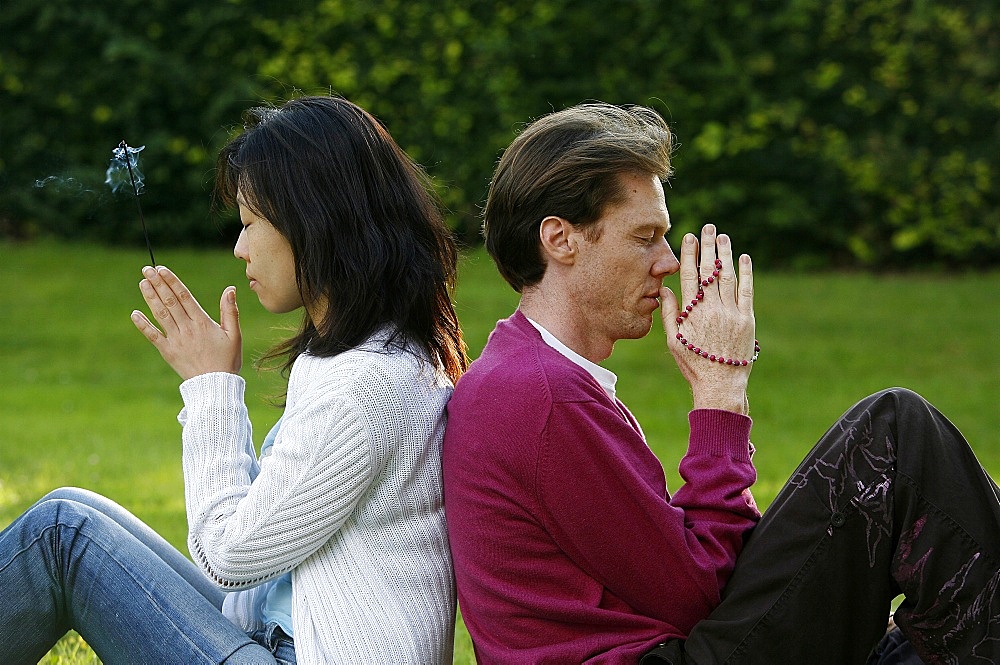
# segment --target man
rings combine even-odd
[[[517,312],[498,324],[480,358],[459,381],[450,404],[444,454],[446,509],[462,614],[482,663],[668,662],[863,663],[884,631],[889,602],[901,590],[908,595],[895,618],[924,657],[996,656],[1000,598],[993,595],[1000,581],[1000,505],[995,487],[955,429],[927,403],[905,390],[886,391],[860,402],[819,442],[761,522],[749,488],[755,480],[746,389],[755,354],[752,263],[747,255],[734,260],[730,240],[710,226],[681,240],[679,264],[665,239],[670,226],[661,183],[670,175],[671,134],[662,119],[648,108],[587,104],[541,118],[519,135],[497,165],[484,214],[486,245],[504,278],[522,295]],[[659,305],[671,353],[692,390],[689,447],[679,466],[685,485],[668,494],[660,463],[646,445],[640,426],[615,395],[615,376],[598,364],[610,355],[617,340],[647,335]],[[661,278],[680,270],[682,309]]]

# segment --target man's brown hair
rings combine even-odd
[[[557,216],[585,229],[599,219],[608,206],[620,204],[626,198],[619,176],[629,173],[651,174],[665,180],[671,173],[670,158],[673,148],[673,137],[663,118],[653,110],[642,106],[617,106],[604,103],[586,103],[544,116],[531,124],[515,139],[500,159],[491,182],[484,212],[483,230],[486,247],[504,278],[518,292],[539,282],[546,270],[539,248],[539,225],[546,216]]]

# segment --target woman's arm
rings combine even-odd
[[[376,473],[376,455],[360,410],[343,384],[355,371],[335,372],[323,371],[332,360],[300,356],[290,382],[289,403],[270,454],[262,460],[259,474],[251,482],[254,460],[238,445],[244,436],[243,379],[221,373],[199,376],[181,385],[185,402],[184,471],[189,523],[189,548],[194,559],[218,585],[233,589],[253,586],[290,570],[329,541],[343,525],[371,485]]]

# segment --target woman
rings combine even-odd
[[[270,313],[305,309],[301,329],[268,356],[282,359],[289,374],[285,411],[255,457],[239,372],[242,352],[234,286],[223,290],[219,325],[205,313],[179,279],[165,267],[144,267],[140,289],[157,324],[135,311],[132,321],[181,377],[184,472],[190,551],[197,567],[126,511],[103,497],[81,490],[59,490],[42,499],[0,535],[0,617],[19,629],[0,644],[0,663],[36,662],[69,627],[77,629],[105,662],[222,663],[451,662],[454,625],[454,587],[443,513],[440,456],[445,404],[467,361],[450,294],[455,278],[456,250],[423,174],[372,116],[344,99],[306,96],[279,107],[250,110],[245,129],[220,153],[216,195],[225,203],[238,205],[243,228],[233,253],[245,263],[251,289]]]

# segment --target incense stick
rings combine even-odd
[[[122,140],[120,147],[124,149],[126,157],[126,165],[128,169],[131,184],[132,184],[136,204],[146,244],[150,255],[151,265],[155,267],[157,265],[153,253],[148,233],[139,199],[139,191],[132,164],[132,155],[126,142]]]
[[[113,191],[117,191],[118,187],[123,184],[119,174],[121,173],[121,162],[123,161],[129,177],[128,181],[131,185],[134,195],[137,209],[145,240],[151,261],[151,265],[155,267],[156,263],[142,209],[139,199],[141,191],[141,173],[137,177],[138,165],[133,162],[134,156],[144,147],[134,148],[130,147],[125,140],[122,140],[118,147],[114,150],[111,164],[108,169],[106,181],[111,186]]]

